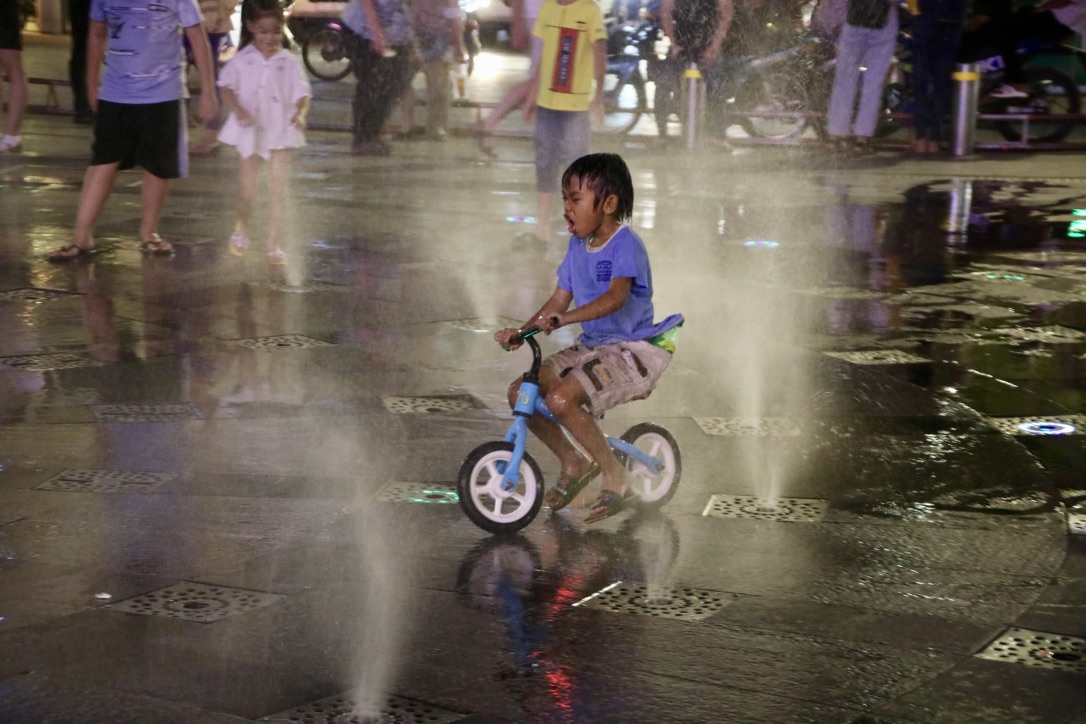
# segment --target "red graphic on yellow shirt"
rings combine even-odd
[[[574,64],[578,35],[578,31],[571,28],[561,28],[559,33],[557,50],[551,89],[553,92],[571,93],[574,74]]]

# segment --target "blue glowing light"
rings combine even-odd
[[[459,498],[456,492],[444,490],[422,490],[416,495],[411,496],[412,502],[446,504],[457,503]]]
[[[1077,429],[1073,425],[1066,423],[1050,421],[1032,421],[1017,425],[1017,429],[1027,434],[1034,435],[1066,435],[1075,433]]]
[[[986,279],[994,280],[1017,281],[1021,281],[1025,279],[1023,276],[1011,274],[1005,274],[989,273],[985,275]]]
[[[507,222],[516,223],[536,223],[536,218],[532,216],[526,216],[522,217],[518,216],[509,216],[505,218]]]
[[[767,240],[748,240],[743,242],[744,247],[759,248],[777,248],[780,246],[779,242]]]

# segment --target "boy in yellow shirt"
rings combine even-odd
[[[532,34],[543,42],[541,58],[532,81],[534,90],[529,93],[524,113],[526,123],[535,120],[535,155],[538,198],[537,236],[550,243],[552,211],[556,194],[560,191],[560,174],[574,160],[588,154],[592,122],[601,123],[604,115],[602,92],[606,63],[606,34],[601,11],[595,0],[544,0]]]

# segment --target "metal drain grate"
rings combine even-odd
[[[1056,325],[1040,327],[1028,327],[1002,328],[991,330],[992,334],[1004,335],[1016,339],[1054,344],[1069,343],[1077,343],[1086,340],[1086,333],[1070,328]]]
[[[507,328],[516,328],[520,326],[521,322],[504,317],[498,317],[496,318],[475,318],[451,321],[447,323],[453,327],[460,330],[477,333],[485,333],[494,332],[500,329]]]
[[[707,505],[703,512],[702,516],[735,519],[751,519],[794,522],[817,522],[822,520],[829,505],[825,500],[797,498],[782,498],[770,499],[751,496],[743,496],[716,494],[711,496]]]
[[[46,301],[63,298],[67,298],[78,295],[73,292],[68,292],[57,290],[34,288],[20,288],[17,289],[0,292],[0,301],[10,301],[40,303]]]
[[[757,419],[733,417],[695,417],[694,420],[706,435],[715,436],[794,436],[799,434],[801,430],[798,424],[789,418],[771,417]]]
[[[1086,674],[1086,639],[1058,634],[1011,627],[976,655],[979,658]]]
[[[457,503],[459,499],[455,485],[447,483],[394,482],[385,486],[376,497],[377,502],[406,502],[444,504]]]
[[[987,422],[996,429],[1005,434],[1015,436],[1040,435],[1081,435],[1086,434],[1086,416],[1080,415],[1068,415],[1066,416],[1008,417],[1001,417],[987,418]]]
[[[109,608],[130,613],[173,618],[204,623],[211,623],[231,615],[263,607],[282,599],[282,595],[190,582],[179,582],[160,589],[112,604]]]
[[[735,596],[712,591],[689,588],[671,588],[652,586],[642,583],[619,581],[572,605],[608,610],[614,612],[684,620],[701,620],[713,615],[735,600]]]
[[[198,409],[191,403],[167,403],[163,404],[99,404],[93,406],[94,415],[97,421],[105,423],[116,422],[159,422],[201,419],[201,415]]]
[[[0,357],[0,365],[30,371],[44,371],[94,366],[98,366],[98,362],[77,354],[65,353],[46,353],[40,354],[20,356]]]
[[[828,356],[843,360],[852,364],[863,365],[914,364],[931,362],[932,360],[900,350],[888,349],[882,350],[847,351],[838,352],[828,351],[824,353]]]
[[[326,698],[289,710],[263,717],[258,721],[273,722],[315,724],[448,724],[464,719],[465,715],[413,700],[391,695],[379,710],[367,716],[357,711],[367,711],[370,707],[362,707],[354,694],[344,694]]]
[[[172,480],[176,477],[169,473],[91,469],[70,469],[63,471],[34,488],[38,490],[76,492],[115,493],[150,493],[163,484]]]
[[[273,336],[239,340],[233,342],[239,346],[260,351],[276,351],[284,349],[313,348],[313,347],[334,346],[329,342],[299,334],[286,334],[288,335]]]
[[[386,396],[381,398],[384,405],[389,412],[400,414],[439,413],[476,409],[481,406],[469,395],[451,395],[447,396],[434,396],[404,397]]]

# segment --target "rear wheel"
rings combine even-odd
[[[795,137],[801,133],[807,125],[807,118],[803,116],[769,115],[763,116],[758,113],[802,113],[810,110],[807,100],[808,89],[804,88],[799,78],[785,73],[768,73],[752,82],[750,87],[743,93],[746,97],[740,109],[746,114],[740,120],[740,124],[750,136],[782,140]]]
[[[337,81],[347,76],[351,71],[351,62],[345,35],[335,28],[325,26],[312,33],[303,41],[301,50],[303,62],[310,73],[319,79],[329,81]]]
[[[641,423],[632,427],[622,435],[621,439],[662,462],[662,468],[655,472],[633,457],[625,456],[623,460],[631,486],[629,492],[633,494],[632,504],[645,508],[658,508],[666,504],[675,494],[681,475],[681,456],[677,443],[668,430],[653,423]]]
[[[1043,115],[1080,114],[1081,98],[1079,90],[1073,79],[1059,69],[1048,67],[1026,68],[1026,80],[1029,95],[1027,99],[1004,101],[996,112],[1007,113],[1025,113]],[[1074,129],[1074,122],[1052,121],[1030,121],[1026,140],[1032,143],[1054,143],[1064,140]],[[998,129],[1007,141],[1023,141],[1023,123],[1004,120],[998,123]]]
[[[528,525],[538,515],[543,499],[543,478],[538,466],[528,453],[524,453],[513,489],[504,490],[502,484],[505,471],[514,451],[513,443],[501,441],[483,443],[468,454],[461,467],[458,476],[458,493],[460,505],[470,520],[482,529],[495,534],[512,533]]]
[[[603,93],[605,116],[601,131],[609,133],[628,133],[637,123],[641,115],[647,109],[646,93],[643,81],[640,74],[634,73],[625,81],[615,72],[606,72]]]

